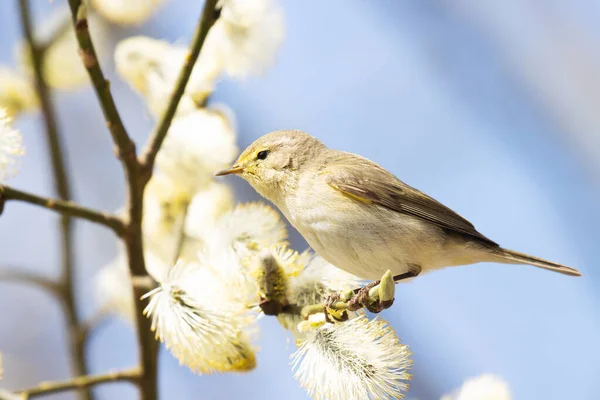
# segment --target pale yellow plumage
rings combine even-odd
[[[244,151],[231,169],[223,171],[217,175],[235,173],[245,179],[262,195],[274,203],[317,253],[332,264],[362,278],[376,280],[388,269],[395,275],[410,277],[439,268],[487,261],[516,264],[528,264],[569,275],[581,275],[575,269],[531,256],[504,249],[477,231],[470,222],[427,195],[405,184],[389,172],[373,162],[357,155],[329,149],[314,137],[300,131],[286,130],[271,133],[259,138]]]

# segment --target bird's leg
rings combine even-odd
[[[412,272],[408,272],[406,273],[400,274],[393,277],[395,283],[398,283],[404,280],[416,277],[419,275]]]
[[[408,264],[409,271],[405,273],[397,275],[393,277],[394,283],[397,283],[403,280],[413,278],[419,275],[422,269],[419,265],[413,264]],[[368,305],[367,309],[372,312],[379,312],[392,306],[395,300],[393,299],[386,301],[379,301],[379,304],[374,308],[380,311],[372,311]]]
[[[407,263],[408,268],[408,272],[394,276],[393,278],[396,283],[397,283],[403,280],[412,278],[416,277],[421,273],[422,269],[422,267],[416,264],[409,263],[408,265]]]

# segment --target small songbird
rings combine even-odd
[[[420,274],[445,267],[485,262],[495,262],[511,264],[527,264],[573,276],[581,275],[576,269],[504,248],[477,231],[470,222],[436,200],[404,183],[376,163],[355,154],[330,149],[314,137],[297,130],[281,130],[264,135],[245,149],[233,166],[216,175],[237,174],[250,183],[253,188],[277,206],[289,221],[301,234],[318,255],[337,267],[364,279],[377,280],[389,269],[397,280],[414,277]]]

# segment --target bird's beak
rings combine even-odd
[[[243,171],[244,168],[243,167],[235,166],[235,165],[231,167],[231,168],[220,171],[215,174],[215,176],[222,176],[232,174],[238,174]]]

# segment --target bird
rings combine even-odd
[[[512,264],[525,264],[572,276],[581,276],[580,272],[573,268],[526,254],[504,248],[478,231],[469,221],[433,198],[405,183],[376,163],[359,155],[329,148],[316,138],[300,130],[280,130],[263,135],[245,149],[231,168],[218,172],[217,176],[235,174],[247,181],[257,192],[275,205],[318,255],[333,265],[364,280],[376,280],[389,270],[397,281],[414,278],[424,273],[447,267],[489,262]]]

